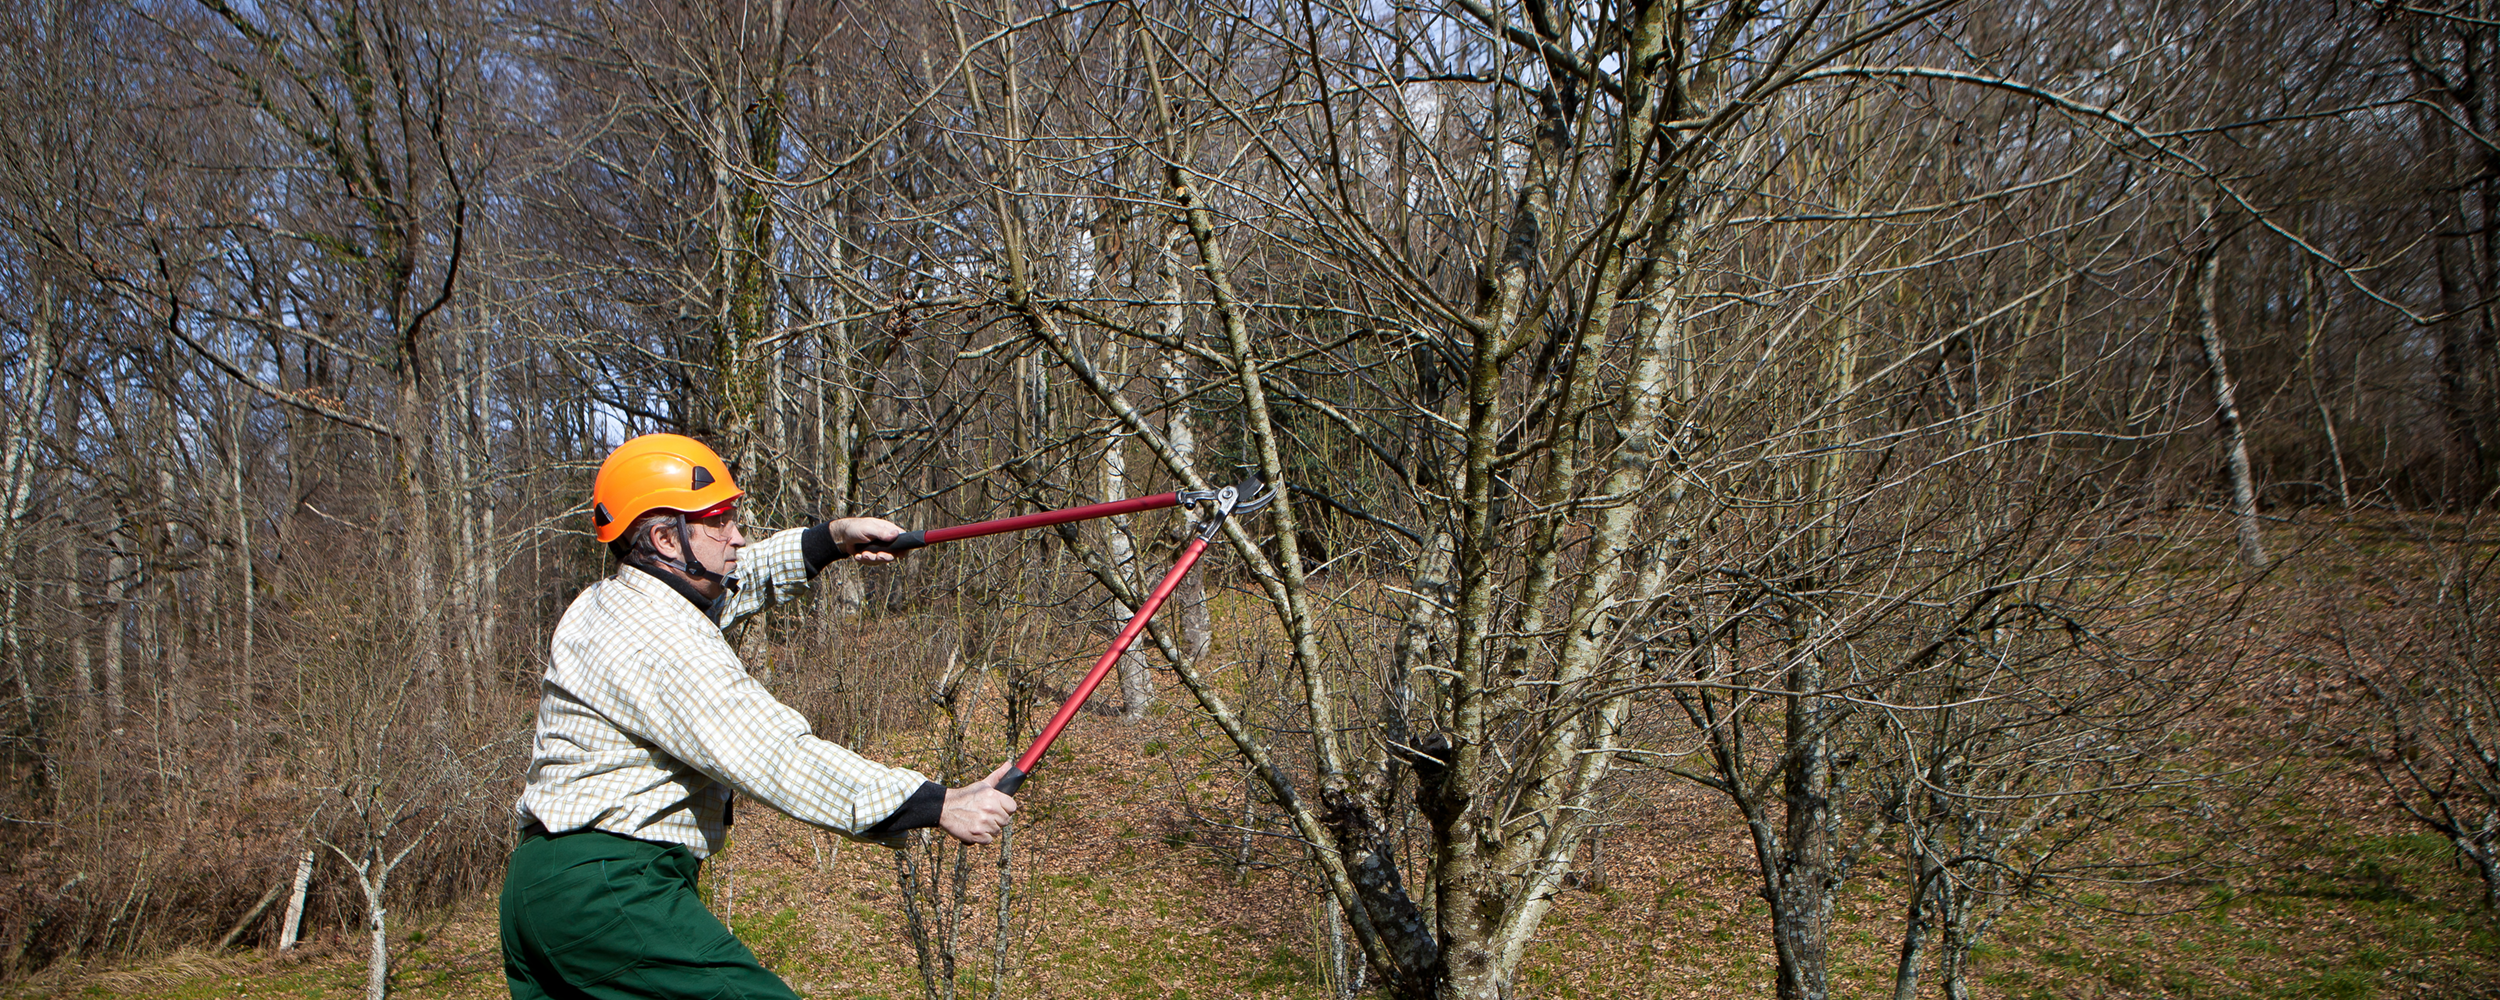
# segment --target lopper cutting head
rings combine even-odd
[[[1230,515],[1252,513],[1269,505],[1274,500],[1274,490],[1264,484],[1256,472],[1250,472],[1240,483],[1211,491],[1189,491],[1181,494],[1184,505],[1195,508],[1203,504],[1212,508],[1203,519],[1199,528],[1200,537],[1211,540],[1220,531],[1223,520]]]

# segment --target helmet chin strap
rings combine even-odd
[[[691,581],[716,584],[720,589],[720,593],[712,597],[707,605],[700,601],[696,602],[708,617],[717,617],[719,609],[738,588],[738,579],[733,575],[724,575],[711,570],[694,557],[686,518],[682,512],[674,515],[676,536],[680,546],[680,557],[672,559],[654,552],[650,557],[650,561],[669,568]]]
[[[726,590],[730,585],[729,578],[711,570],[695,557],[692,550],[687,518],[681,513],[674,517],[676,534],[680,545],[680,557],[676,568],[690,577],[703,582],[720,584]]]

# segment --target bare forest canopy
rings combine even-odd
[[[1300,840],[1377,985],[1397,996],[1501,997],[1552,896],[1631,772],[1699,783],[1730,803],[1758,857],[1782,997],[1822,997],[1836,892],[1876,863],[1904,869],[1901,990],[1959,982],[1993,915],[2085,878],[2157,878],[2192,864],[2192,835],[2116,859],[2093,846],[2148,808],[2191,816],[2238,771],[2180,732],[2258,653],[2235,646],[2249,589],[2300,552],[2282,519],[2321,509],[2471,525],[2500,481],[2500,4],[2484,0],[1693,0],[1643,3],[1060,0],[623,4],[488,0],[45,0],[0,17],[0,565],[5,567],[0,945],[7,971],[277,936],[274,900],[308,851],[329,868],[308,905],[338,923],[478,892],[498,879],[547,634],[573,592],[609,566],[584,513],[591,469],[624,436],[661,429],[701,436],[732,460],[755,524],[868,514],[928,527],[1266,475],[1280,502],[1217,540],[1236,611],[1276,638],[1254,664],[1208,644],[1204,596],[1186,594],[1119,685],[1128,712],[1160,699],[1213,721],[1255,780],[1262,825]],[[837,740],[920,726],[947,664],[1051,675],[1169,562],[1178,516],[933,550],[892,571],[834,570],[821,596],[733,635],[758,672]],[[2371,701],[2349,759],[2377,763],[2396,804],[2500,881],[2471,738],[2491,701],[2477,550],[2463,541],[2402,617],[2324,636]]]

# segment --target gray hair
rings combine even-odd
[[[682,512],[662,508],[646,511],[631,522],[625,531],[608,544],[612,553],[620,563],[628,565],[643,565],[668,559],[657,548],[652,539],[651,528],[664,526],[682,531],[684,516]]]

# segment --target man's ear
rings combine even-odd
[[[664,519],[652,519],[639,526],[637,530],[648,532],[654,549],[662,556],[672,561],[683,562],[686,554],[680,549],[678,538],[673,530],[663,530],[672,526]]]

